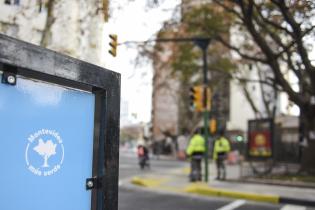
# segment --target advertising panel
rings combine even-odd
[[[57,209],[62,210],[74,209],[81,210],[91,209],[91,193],[85,189],[85,182],[86,178],[92,177],[94,114],[95,98],[93,94],[56,85],[24,78],[18,75],[16,85],[12,86],[0,83],[0,122],[1,126],[0,159],[0,165],[2,169],[0,182],[1,186],[0,193],[2,200],[0,204],[0,209],[13,210],[21,209],[28,210],[53,210]]]
[[[257,120],[249,120],[248,123],[248,148],[248,157],[251,158],[256,158],[260,159],[271,158],[273,154],[273,123],[272,119],[261,119]]]

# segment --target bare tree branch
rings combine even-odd
[[[259,83],[260,85],[260,91],[262,96],[262,100],[265,108],[266,114],[267,112],[268,117],[271,117],[272,111],[271,113],[270,106],[270,101],[267,100],[266,95],[266,91],[263,85],[263,83]],[[262,71],[258,70],[258,75],[260,79],[260,80],[264,80],[263,79]]]
[[[315,82],[315,67],[312,65],[307,52],[303,44],[303,32],[302,32],[300,24],[299,25],[290,13],[284,1],[278,1],[272,0],[279,8],[282,13],[282,14],[287,22],[292,28],[294,32],[294,36],[297,44],[298,50],[300,54],[300,56],[305,66],[306,71],[311,71],[309,73],[314,84]]]
[[[246,83],[258,83],[267,85],[271,87],[272,87],[275,85],[273,84],[267,80],[255,79],[244,78],[242,77],[233,76],[233,79],[235,79],[241,82]],[[278,88],[278,89],[276,90],[281,91],[283,90]]]
[[[259,16],[263,21],[265,23],[269,25],[286,33],[289,35],[293,36],[293,33],[286,28],[281,26],[281,24],[273,22],[274,21],[270,20],[262,15],[263,8],[259,6],[256,4],[254,4],[255,7],[258,13],[257,13]]]
[[[257,44],[265,55],[268,61],[268,65],[272,68],[279,83],[288,94],[291,100],[297,102],[295,103],[302,107],[302,104],[306,103],[305,98],[294,91],[288,82],[284,77],[284,76],[281,71],[280,68],[279,62],[277,60],[276,55],[270,48],[267,42],[263,36],[258,32],[253,22],[253,0],[249,0],[247,7],[244,2],[246,0],[240,0],[236,2],[240,5],[243,14],[245,18],[245,22],[244,23],[250,33]]]
[[[222,0],[213,0],[214,3],[220,6],[225,9],[225,11],[229,12],[229,13],[233,14],[241,20],[244,21],[244,20],[240,13],[239,13],[234,9],[231,7],[230,7],[222,2]]]
[[[242,87],[242,89],[246,98],[250,105],[256,116],[257,117],[262,117],[262,114],[257,107],[250,93],[245,84],[243,84]]]
[[[217,40],[225,46],[230,49],[231,49],[237,53],[242,57],[245,59],[258,62],[267,64],[267,60],[263,59],[264,58],[254,57],[249,55],[242,52],[241,53],[241,49],[237,47],[233,46],[222,38],[223,37],[217,36],[216,39]]]

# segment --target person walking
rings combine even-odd
[[[189,133],[188,129],[184,128],[181,133],[181,135],[179,135],[177,139],[178,147],[178,151],[177,158],[180,160],[185,160],[186,156],[186,149],[188,145],[189,141]]]
[[[227,157],[227,154],[230,150],[230,144],[228,140],[224,136],[224,130],[220,130],[222,131],[219,131],[219,138],[217,138],[214,144],[213,156],[213,160],[217,161],[216,162],[217,171],[217,175],[216,179],[219,180],[225,180],[226,178],[226,170],[225,163],[224,163]]]
[[[150,168],[149,159],[149,153],[148,148],[147,148],[145,143],[142,141],[141,140],[138,144],[137,148],[137,152],[139,164],[140,168],[143,169],[146,167]]]
[[[202,172],[201,167],[201,163],[204,156],[204,154],[206,150],[205,146],[205,142],[204,138],[200,135],[198,130],[196,130],[190,141],[188,146],[186,150],[186,152],[191,162],[191,166],[190,181],[192,182],[197,181],[201,181]]]

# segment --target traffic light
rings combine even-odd
[[[191,109],[197,112],[199,112],[203,111],[203,86],[199,85],[201,86],[194,86],[190,88],[190,105]]]
[[[109,44],[111,48],[108,52],[114,57],[116,57],[117,51],[117,46],[118,44],[117,39],[117,35],[115,34],[111,34],[109,35],[110,39],[111,39]]]
[[[217,120],[213,118],[211,120],[210,118],[209,125],[209,129],[211,134],[215,134],[217,131]]]
[[[211,91],[209,87],[207,87],[206,90],[207,98],[207,102],[206,107],[207,111],[210,111],[211,109]]]

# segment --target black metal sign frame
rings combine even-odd
[[[274,154],[274,129],[274,122],[272,118],[264,118],[266,119],[261,119],[249,120],[248,122],[247,141],[247,158],[251,160],[255,160],[257,161],[269,159],[273,158]],[[271,155],[265,156],[259,156],[261,155],[254,156],[251,154],[250,153],[250,145],[252,140],[253,142],[253,139],[251,139],[251,132],[259,132],[262,131],[268,131],[269,133],[269,138],[271,150]]]
[[[93,147],[93,164],[92,175],[97,178],[98,182],[97,186],[92,189],[92,193],[91,210],[118,210],[118,180],[119,158],[119,127],[120,105],[120,74],[89,63],[78,60],[68,56],[64,55],[0,34],[0,67],[4,74],[10,76],[19,75],[64,86],[92,92],[95,96],[94,132]]]

